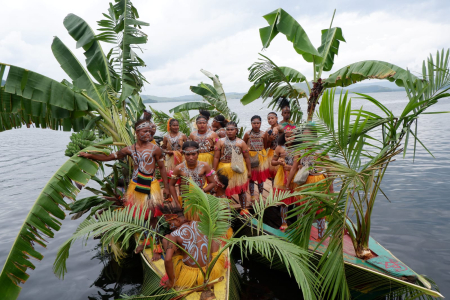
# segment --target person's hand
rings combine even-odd
[[[275,127],[272,132],[272,133],[274,136],[278,134],[279,131],[278,127]]]
[[[173,155],[173,151],[166,151],[166,155],[167,153],[170,157],[171,156]]]
[[[170,192],[168,187],[164,187],[163,191],[164,199],[168,198],[169,196],[170,198]]]
[[[80,157],[82,157],[90,159],[91,154],[85,152],[81,152],[77,155]]]
[[[290,171],[292,167],[292,166],[284,164],[283,167],[285,171]]]
[[[139,245],[136,249],[135,252],[137,254],[138,254],[143,251],[145,247],[144,244]]]
[[[173,287],[174,283],[174,282],[169,279],[164,282],[163,283],[164,288],[167,290],[171,289]]]
[[[269,141],[271,141],[275,140],[275,136],[273,133],[269,135],[268,136]]]
[[[161,259],[161,254],[159,253],[153,253],[152,260],[152,261],[156,261],[160,259]]]
[[[251,179],[252,175],[251,176],[251,172],[248,172],[248,179]]]

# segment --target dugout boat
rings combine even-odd
[[[151,248],[147,248],[140,253],[143,266],[144,278],[142,288],[142,294],[150,296],[155,294],[156,291],[159,296],[158,299],[173,299],[200,300],[202,294],[203,288],[192,289],[192,290],[181,293],[175,293],[178,291],[173,289],[166,292],[160,284],[161,280],[166,273],[164,263],[164,259],[160,259],[156,261],[152,261],[153,254]],[[223,269],[223,274],[217,279],[212,281],[208,286],[214,294],[215,298],[211,298],[207,297],[202,299],[207,299],[228,300],[230,297],[230,275],[230,267],[228,267]],[[226,252],[226,256],[229,260],[229,251],[227,248]],[[163,294],[168,294],[165,296],[161,295]]]
[[[432,289],[432,285],[424,276],[420,275],[414,271],[385,248],[370,236],[369,247],[373,256],[371,259],[364,260],[357,257],[350,237],[347,233],[344,237],[344,246],[343,244],[345,270],[347,281],[351,291],[352,299],[419,299],[445,298],[437,291]],[[281,218],[278,212],[280,210],[276,208],[265,212],[262,234],[273,235],[288,240],[287,234],[277,229],[281,224],[277,224]],[[317,240],[318,236],[318,232],[315,224],[313,224],[308,247],[309,251],[315,254],[317,261],[324,253],[328,244],[328,239],[319,244]],[[262,233],[257,231],[257,219],[252,219],[242,231],[240,235],[252,236]],[[279,262],[270,262],[270,267],[279,269],[283,269],[284,265]],[[259,256],[250,257],[263,263],[269,263],[268,261]],[[267,196],[270,186],[266,182],[263,197]],[[410,290],[414,290],[414,294],[411,294]],[[233,206],[238,207],[237,202]],[[404,298],[405,294],[409,296]]]

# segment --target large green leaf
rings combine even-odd
[[[405,86],[405,82],[408,78],[407,71],[395,65],[381,61],[369,60],[354,63],[346,66],[337,71],[324,80],[324,87],[328,88],[333,87],[340,86],[344,87],[367,79],[386,79],[397,84],[399,86]],[[417,80],[417,76],[412,76],[413,80]]]
[[[2,109],[1,114],[0,127],[0,131],[20,127],[20,124],[29,124],[33,123],[38,127],[58,129],[60,125],[67,131],[73,130],[78,131],[84,122],[82,118],[87,111],[92,111],[94,107],[85,96],[75,91],[71,87],[42,75],[16,66],[9,66],[9,70],[7,74],[5,86],[0,88],[0,104]],[[0,69],[4,69],[6,65],[0,63]]]
[[[106,57],[98,40],[97,40],[93,31],[87,23],[81,18],[73,14],[68,14],[63,23],[69,33],[77,42],[76,48],[82,47],[85,51],[86,62],[87,68],[91,74],[97,81],[99,83],[112,85],[110,86],[115,86],[116,79],[112,73],[112,70]],[[71,77],[73,81],[76,79]]]
[[[323,60],[320,66],[322,67],[324,71],[330,71],[334,64],[334,56],[338,54],[339,46],[341,41],[345,42],[342,32],[341,28],[337,27],[334,28],[322,30],[322,34],[321,41],[322,43],[318,50],[323,59]]]
[[[297,53],[301,54],[307,62],[314,62],[312,61],[320,62],[322,59],[320,54],[312,44],[303,28],[295,19],[282,9],[280,8],[270,13],[263,16],[270,25],[260,29],[260,36],[264,48],[268,48],[271,42],[279,32],[284,33],[288,40],[292,42],[293,46]]]
[[[59,221],[65,218],[65,214],[62,208],[68,209],[68,205],[64,199],[65,197],[75,201],[76,196],[79,191],[73,183],[74,182],[83,185],[87,184],[91,177],[97,172],[99,165],[92,161],[75,155],[60,167],[60,168],[51,178],[41,192],[26,218],[12,247],[1,272],[0,277],[0,284],[2,292],[2,299],[8,300],[17,298],[21,288],[19,284],[25,282],[29,276],[26,272],[28,268],[35,269],[34,263],[29,262],[31,258],[41,260],[44,256],[35,249],[36,243],[46,248],[46,242],[45,237],[50,238],[54,236],[54,231],[59,231],[61,224]],[[107,153],[107,151],[93,147],[88,147],[83,151],[93,151]]]
[[[207,103],[203,102],[188,102],[177,106],[169,110],[169,112],[174,113],[183,112],[181,111],[198,110],[214,110],[214,107]]]

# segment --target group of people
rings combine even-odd
[[[271,129],[265,131],[261,130],[262,119],[259,115],[251,117],[251,130],[245,133],[243,140],[237,137],[239,129],[236,123],[225,119],[222,115],[215,116],[209,125],[210,113],[202,110],[195,123],[196,129],[188,137],[180,131],[178,119],[168,119],[167,130],[160,147],[153,139],[156,129],[148,114],[135,123],[136,143],[109,155],[103,155],[80,153],[83,157],[100,161],[119,160],[129,156],[133,160],[134,170],[124,198],[124,206],[147,207],[151,215],[151,224],[156,226],[156,218],[164,214],[174,230],[169,238],[183,248],[186,243],[182,231],[196,232],[196,236],[188,237],[196,241],[204,241],[205,237],[197,229],[198,215],[191,212],[184,212],[181,194],[186,190],[182,187],[189,184],[185,178],[189,178],[205,192],[214,194],[218,197],[227,198],[238,195],[241,215],[249,214],[249,209],[252,203],[261,199],[255,192],[255,183],[260,195],[264,190],[264,182],[271,180],[274,191],[293,191],[299,188],[292,182],[296,172],[304,166],[310,167],[307,183],[316,182],[324,179],[324,175],[311,166],[315,159],[314,155],[302,157],[293,154],[291,147],[294,141],[293,134],[296,127],[290,119],[290,109],[288,104],[281,107],[283,121],[278,123],[278,115],[273,111],[266,116]],[[190,285],[181,280],[189,268],[196,267],[186,254],[175,259],[176,250],[164,241],[163,246],[166,251],[166,269],[168,278],[165,283],[166,287]],[[292,197],[283,200],[284,204],[280,208],[282,223],[280,230],[284,231],[287,227],[286,218],[288,204],[299,203],[300,198]],[[163,192],[158,181],[153,178],[157,167],[162,178]],[[325,228],[325,220],[318,220],[319,239]],[[191,252],[205,251],[199,244],[184,250]],[[154,258],[159,258],[155,249]],[[250,202],[247,198],[248,190],[250,194]],[[206,259],[200,266],[206,266]]]

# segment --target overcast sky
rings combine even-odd
[[[396,0],[381,1],[337,0],[323,1],[271,1],[267,0],[247,1],[230,1],[198,0],[172,1],[134,0],[134,4],[140,13],[140,19],[151,24],[143,29],[148,35],[148,42],[144,47],[144,53],[140,55],[148,66],[142,70],[150,84],[146,85],[143,94],[172,97],[190,94],[189,86],[208,80],[199,70],[204,69],[219,75],[226,92],[246,92],[250,86],[247,68],[257,59],[262,47],[258,29],[267,25],[263,15],[281,7],[294,17],[301,24],[316,47],[320,46],[320,30],[328,28],[334,8],[338,9],[332,26],[342,27],[346,43],[341,43],[339,56],[335,60],[334,70],[356,61],[373,59],[386,61],[414,71],[420,71],[422,60],[431,52],[450,46],[450,0],[434,1]],[[75,42],[67,33],[62,23],[66,14],[73,13],[85,19],[93,29],[97,28],[96,22],[108,8],[108,1],[90,0],[67,1],[63,0],[15,0],[2,2],[0,22],[0,62],[11,64],[41,73],[59,81],[67,77],[52,54],[50,47],[53,37],[58,36],[84,62],[83,49],[75,49]],[[278,64],[292,67],[300,71],[310,80],[312,65],[307,63],[294,51],[290,42],[281,33],[264,53]]]

